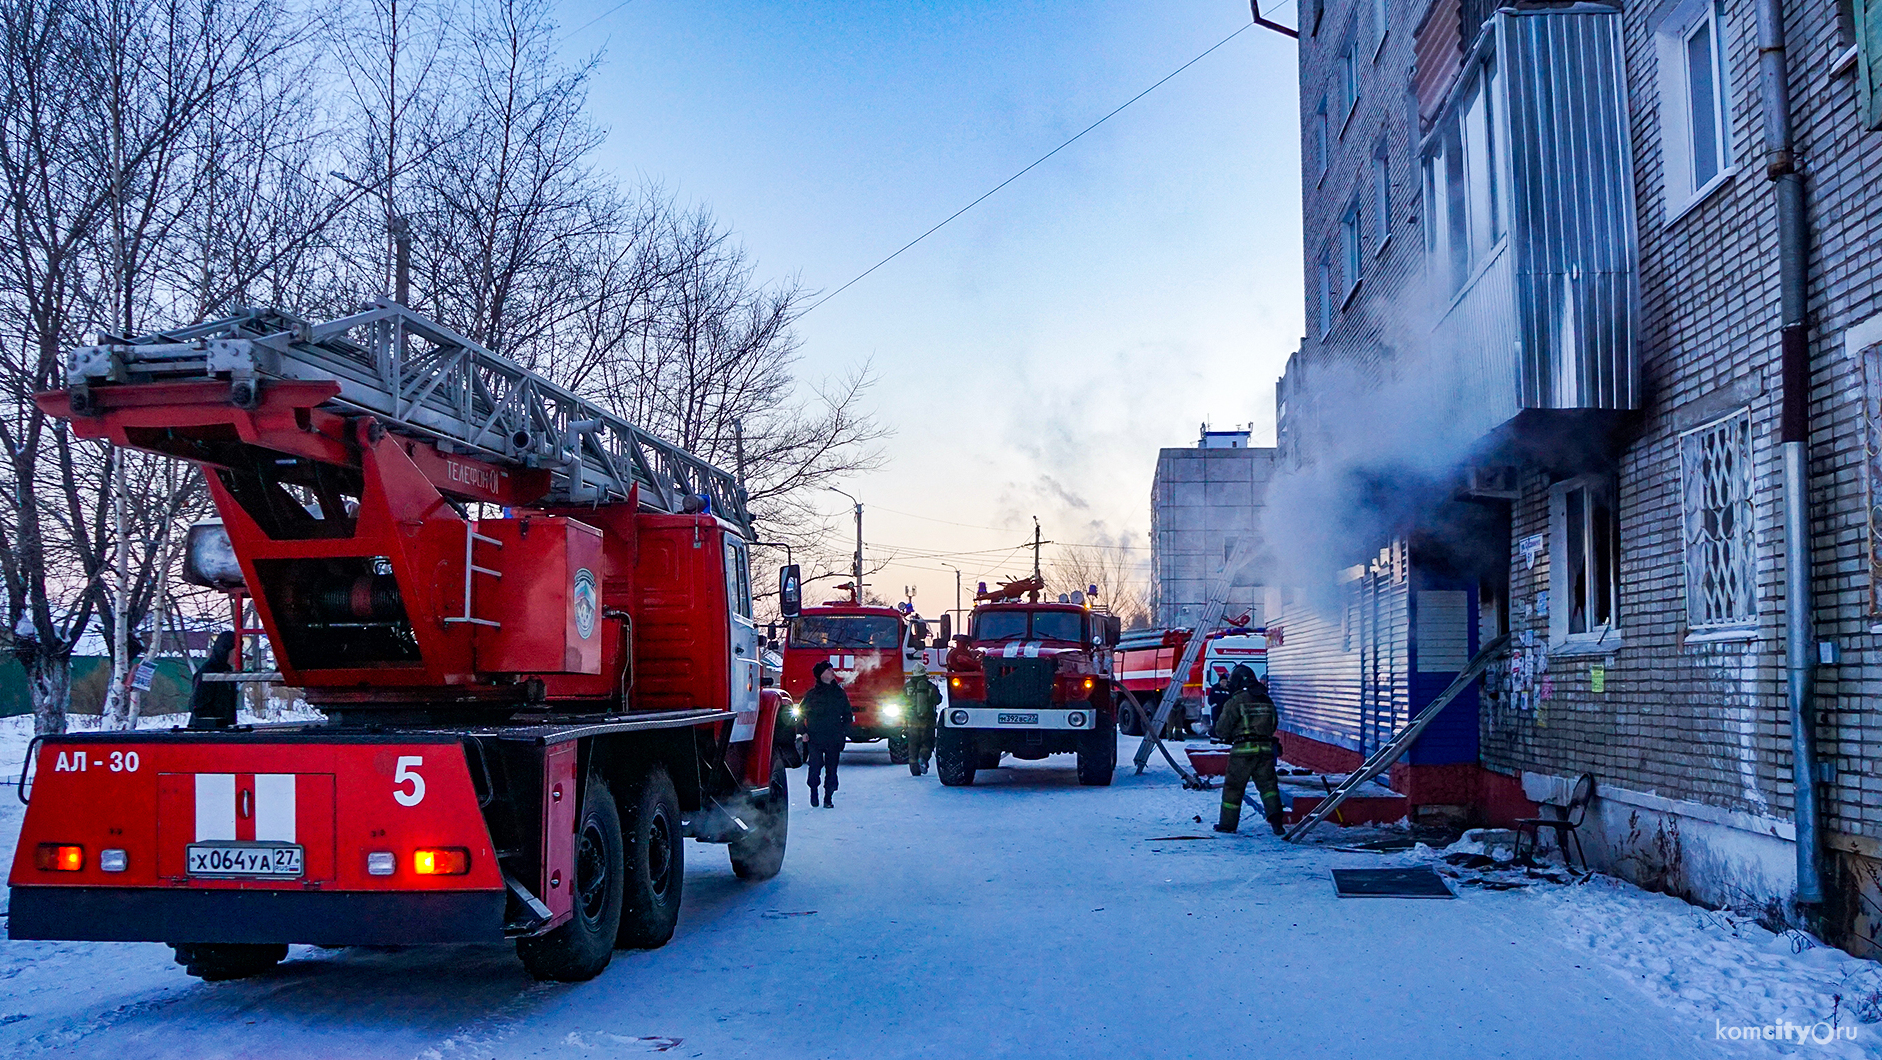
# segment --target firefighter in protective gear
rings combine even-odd
[[[1275,736],[1278,720],[1274,703],[1249,666],[1237,665],[1229,677],[1229,697],[1218,713],[1213,730],[1214,737],[1232,746],[1223,789],[1220,819],[1214,830],[1234,833],[1239,825],[1243,796],[1252,778],[1261,796],[1266,818],[1277,836],[1284,832],[1281,800],[1276,774],[1277,746]]]
[[[908,763],[911,775],[919,776],[927,773],[934,748],[938,709],[941,702],[941,693],[930,679],[924,660],[915,660],[905,684],[905,692],[909,705],[909,714],[905,727],[908,743]]]

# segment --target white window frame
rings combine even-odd
[[[1368,5],[1370,20],[1372,62],[1377,62],[1389,33],[1388,0],[1369,0]]]
[[[1360,203],[1355,197],[1341,217],[1340,226],[1340,237],[1342,296],[1342,305],[1350,299],[1363,277],[1363,241]]]
[[[1682,0],[1655,29],[1659,89],[1665,224],[1677,221],[1737,174],[1730,120],[1731,73],[1727,38],[1729,25],[1721,10],[1721,0]],[[1693,108],[1687,41],[1702,28],[1709,30],[1713,65],[1713,111],[1717,173],[1703,182],[1696,180],[1694,131],[1691,119]]]
[[[1688,640],[1737,639],[1755,635],[1758,614],[1755,521],[1749,408],[1745,408],[1680,433],[1683,544]],[[1709,443],[1731,445],[1733,466],[1727,486],[1736,494],[1726,501],[1734,510],[1729,540],[1722,540],[1707,526],[1705,501],[1713,499],[1701,477],[1706,468],[1705,451]],[[1737,599],[1728,603],[1729,614],[1718,618],[1706,618],[1705,586],[1709,559],[1722,548],[1729,553],[1736,569]],[[1715,480],[1709,484],[1715,489],[1722,484]]]
[[[1504,247],[1510,229],[1508,135],[1501,104],[1500,66],[1492,53],[1461,74],[1464,84],[1453,106],[1439,120],[1423,147],[1419,165],[1424,191],[1428,262],[1449,297],[1460,299]]]
[[[1319,332],[1323,339],[1329,335],[1332,329],[1334,314],[1334,286],[1332,276],[1332,265],[1329,255],[1323,252],[1318,261],[1319,313]]]
[[[1315,178],[1317,183],[1325,177],[1330,167],[1331,137],[1328,94],[1322,94],[1311,128],[1311,134],[1313,138],[1314,161],[1316,168]]]
[[[1551,486],[1549,498],[1550,583],[1549,630],[1551,654],[1606,654],[1620,647],[1622,622],[1619,575],[1622,544],[1619,528],[1618,492],[1614,478],[1603,475],[1582,475]],[[1598,492],[1605,494],[1615,527],[1609,554],[1609,621],[1595,624],[1588,615],[1588,629],[1571,632],[1571,620],[1575,607],[1568,536],[1569,494],[1580,491],[1587,498]],[[1592,506],[1584,502],[1582,509],[1585,531],[1595,531]],[[1583,555],[1592,557],[1592,535],[1583,537]]]
[[[1382,140],[1376,148],[1372,159],[1373,205],[1375,216],[1375,234],[1376,242],[1375,255],[1383,253],[1392,236],[1392,200],[1390,178],[1390,160],[1386,143]]]
[[[1349,42],[1340,54],[1336,63],[1336,74],[1338,79],[1340,126],[1340,134],[1343,139],[1346,126],[1356,110],[1359,96],[1359,66],[1358,45],[1356,40]]]

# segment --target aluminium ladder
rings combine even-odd
[[[1358,770],[1350,774],[1321,801],[1310,814],[1291,828],[1284,837],[1287,842],[1296,842],[1333,812],[1358,788],[1384,772],[1402,756],[1443,709],[1486,671],[1510,640],[1510,636],[1505,634],[1484,645],[1447,688],[1386,744],[1369,756]]]
[[[549,469],[552,483],[542,504],[560,505],[626,502],[636,488],[641,507],[672,514],[686,511],[688,497],[705,496],[714,512],[752,536],[745,492],[735,476],[610,412],[606,408],[391,300],[379,299],[352,315],[316,325],[279,310],[251,309],[223,319],[128,339],[106,337],[97,345],[75,348],[68,354],[67,378],[75,412],[87,412],[92,387],[131,382],[227,380],[234,403],[253,408],[260,388],[275,380],[337,383],[340,392],[325,404],[338,413],[374,416],[393,432],[435,442],[442,451],[461,453],[499,466]]]
[[[1160,735],[1181,696],[1184,683],[1201,652],[1208,636],[1220,622],[1235,575],[1253,558],[1253,547],[1249,538],[1241,538],[1224,563],[1222,571],[1207,599],[1153,716],[1145,721],[1145,735],[1134,757],[1136,773],[1143,774],[1153,749],[1160,749]],[[1196,779],[1185,769],[1178,767],[1178,772],[1185,777],[1186,784]]]

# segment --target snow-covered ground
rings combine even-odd
[[[331,951],[301,947],[269,978],[210,986],[187,978],[160,945],[0,943],[0,1056],[393,1058],[842,1057],[1523,1057],[1653,1058],[1882,1055],[1882,1025],[1858,1022],[1882,986],[1877,966],[1739,921],[1608,881],[1501,891],[1459,886],[1457,901],[1335,898],[1327,869],[1411,864],[1434,857],[1428,849],[1388,855],[1334,851],[1333,844],[1381,834],[1325,828],[1310,846],[1290,847],[1260,830],[1225,838],[1209,831],[1219,794],[1184,791],[1160,760],[1141,778],[1124,766],[1111,789],[1079,788],[1068,757],[1007,765],[970,789],[946,789],[866,748],[847,754],[836,810],[810,809],[796,770],[790,854],[782,877],[759,885],[734,880],[722,849],[690,843],[686,905],[675,941],[659,951],[625,952],[593,983],[535,985],[505,946]],[[1857,1038],[1824,1045],[1720,1038],[1722,1030],[1786,1022],[1854,1029]],[[10,858],[22,808],[0,803],[0,853]]]

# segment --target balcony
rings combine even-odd
[[[1619,11],[1602,5],[1578,4],[1554,9],[1497,11],[1484,21],[1434,114],[1420,148],[1425,200],[1427,269],[1439,305],[1431,346],[1453,378],[1445,381],[1472,433],[1487,433],[1527,410],[1631,410],[1639,408],[1637,243]]]

